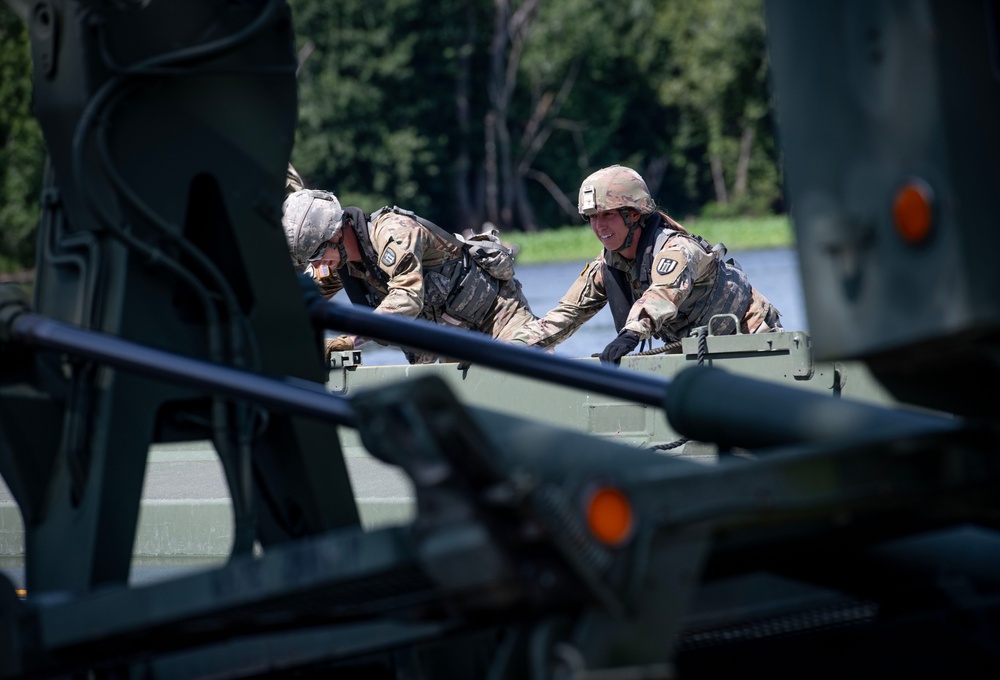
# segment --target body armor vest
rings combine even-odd
[[[475,326],[481,323],[492,307],[499,292],[500,282],[483,270],[470,252],[468,245],[437,225],[406,210],[394,206],[384,207],[369,216],[355,207],[344,208],[344,212],[357,238],[366,271],[387,291],[389,278],[377,264],[380,254],[376,252],[371,241],[370,226],[382,213],[393,212],[412,218],[433,233],[457,247],[460,255],[455,259],[434,267],[423,267],[425,308],[422,315],[433,320],[445,313]],[[345,262],[339,273],[346,292],[353,303],[376,308],[387,293],[369,282],[350,275]]]
[[[710,284],[696,282],[689,296],[680,306],[675,317],[667,321],[654,336],[668,342],[674,342],[687,335],[690,329],[706,325],[713,316],[719,314],[733,314],[737,320],[727,317],[717,320],[710,331],[717,335],[731,334],[737,331],[737,323],[743,319],[751,304],[752,288],[744,272],[732,258],[724,261],[725,249],[721,244],[713,248],[703,237],[692,234],[685,234],[716,259],[717,270],[714,282]],[[670,237],[684,233],[670,228],[660,213],[653,213],[645,222],[633,267],[638,267],[638,288],[632,289],[625,272],[609,265],[606,252],[603,266],[606,292],[617,332],[621,331],[638,296],[650,287],[653,260]]]

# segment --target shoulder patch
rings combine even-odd
[[[666,257],[660,257],[657,262],[655,269],[658,274],[663,275],[669,274],[675,270],[678,264],[676,260]]]
[[[381,258],[381,262],[384,266],[389,267],[395,264],[397,260],[397,256],[394,250],[390,246],[385,249]]]
[[[681,279],[692,277],[689,269],[691,261],[686,251],[682,248],[672,248],[668,250],[661,250],[653,259],[652,271],[650,273],[652,282],[659,286],[676,286]]]

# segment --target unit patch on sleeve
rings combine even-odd
[[[677,261],[666,257],[662,257],[657,261],[656,268],[656,272],[661,275],[665,275],[669,274],[675,270],[678,263]]]
[[[394,251],[391,246],[385,249],[381,258],[381,262],[385,267],[390,267],[396,263],[397,259],[397,255]]]

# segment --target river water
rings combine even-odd
[[[796,253],[789,248],[728,253],[737,260],[747,274],[752,284],[766,296],[782,313],[782,325],[787,330],[808,330]],[[533,312],[540,316],[555,306],[585,265],[585,261],[559,263],[518,265],[516,273]],[[568,339],[556,347],[555,354],[569,358],[585,357],[600,352],[615,335],[611,311],[606,307]],[[363,365],[383,365],[405,363],[401,350],[369,343],[363,347]],[[346,295],[338,295],[334,301],[341,302],[346,302]]]

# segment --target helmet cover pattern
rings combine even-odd
[[[332,239],[341,231],[343,223],[343,210],[339,201],[335,195],[326,191],[305,189],[290,194],[284,199],[283,208],[282,224],[293,261],[300,266],[305,266],[323,244]]]
[[[656,207],[643,178],[633,169],[619,165],[613,165],[596,171],[586,178],[581,185],[578,200],[578,211],[584,219],[601,212],[626,208],[634,208],[644,215],[654,212]]]

